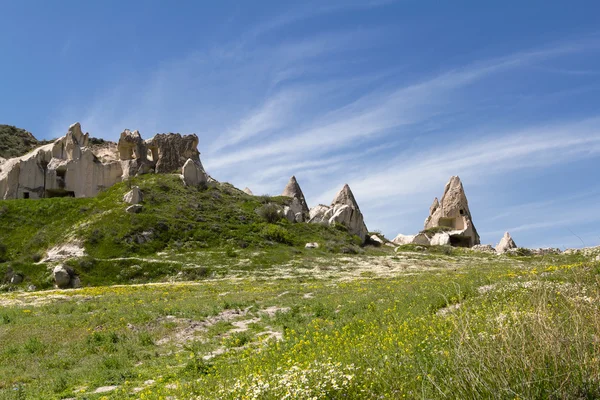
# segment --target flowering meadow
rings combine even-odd
[[[599,398],[600,394],[600,264],[582,256],[512,257],[485,256],[467,253],[449,254],[408,252],[375,257],[353,256],[326,266],[322,259],[317,269],[304,268],[292,277],[288,268],[281,275],[208,279],[203,281],[84,288],[76,290],[8,293],[0,295],[0,399],[51,399],[385,399],[480,399]]]

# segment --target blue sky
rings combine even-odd
[[[471,1],[442,2],[369,0],[285,2],[279,1],[210,2],[192,1],[0,1],[0,122],[25,128],[40,138],[59,137],[77,120],[92,136],[115,140],[123,129],[138,129],[146,139],[159,132],[197,133],[205,169],[217,179],[252,189],[256,194],[279,194],[292,174],[296,175],[311,206],[329,202],[344,183],[350,183],[371,230],[381,229],[388,237],[420,231],[434,196],[440,196],[450,175],[462,177],[475,223],[484,243],[496,244],[507,229],[519,245],[566,247],[600,245],[600,52],[600,3],[592,1],[504,1],[493,2]]]

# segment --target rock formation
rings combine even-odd
[[[173,173],[181,169],[189,158],[201,166],[200,159],[200,154],[197,148],[199,142],[198,137],[194,134],[181,136],[179,133],[172,134],[158,134],[145,142],[148,149],[152,155],[152,159],[155,164],[155,173]]]
[[[198,140],[197,135],[159,134],[145,142],[138,131],[123,130],[117,145],[106,142],[102,149],[102,161],[93,153],[88,133],[84,134],[78,122],[70,126],[66,135],[49,144],[44,145],[23,156],[6,160],[0,163],[0,199],[56,197],[93,197],[102,190],[132,176],[149,172],[170,173],[180,170],[189,158],[203,170],[197,148]],[[108,153],[115,148],[118,154],[112,155]]]
[[[451,245],[461,247],[471,247],[480,243],[480,239],[473,223],[467,200],[463,186],[458,176],[453,176],[445,187],[444,193],[441,200],[435,199],[430,209],[430,214],[425,223],[425,230],[437,227],[447,227]]]
[[[331,206],[319,205],[310,210],[309,215],[309,222],[314,223],[343,224],[348,228],[349,232],[360,237],[360,239],[364,242],[368,234],[368,230],[364,222],[364,218],[355,199],[350,187],[346,184],[335,197]]]
[[[305,198],[301,189],[295,177],[296,176],[292,176],[283,191],[281,195],[292,198],[292,201],[289,206],[285,207],[294,215],[294,220],[297,222],[303,222],[307,220],[310,212],[306,202]],[[284,209],[284,213],[288,213],[288,211]]]
[[[58,265],[52,270],[52,275],[55,282],[56,287],[61,289],[68,288],[77,288],[81,286],[80,280],[78,276],[74,273],[73,269],[67,266],[63,265]]]
[[[125,194],[123,198],[123,201],[132,205],[141,203],[143,200],[143,196],[142,192],[138,186],[134,186],[131,191]]]
[[[198,186],[207,184],[208,180],[208,176],[205,171],[199,159],[195,161],[190,158],[187,160],[182,168],[182,173],[181,177],[183,181],[186,186]]]
[[[243,189],[243,193],[244,192],[249,195],[252,196],[254,195],[252,191],[247,187]]]
[[[89,197],[94,196],[101,190],[113,185],[121,180],[122,168],[120,162],[101,163],[88,147],[89,135],[82,133],[80,123],[71,125],[66,135],[49,144],[40,147],[21,157],[10,159],[3,163],[0,175],[0,199],[55,197]]]
[[[517,246],[512,238],[509,233],[510,232],[505,232],[504,236],[503,237],[499,243],[495,248],[498,253],[504,253],[512,249],[516,249],[518,247]]]

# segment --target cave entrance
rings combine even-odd
[[[23,198],[25,199],[29,199],[30,197],[30,193],[28,192],[24,192],[23,194]]]
[[[450,236],[450,245],[454,247],[471,247],[471,238],[466,236]]]

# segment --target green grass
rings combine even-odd
[[[0,341],[5,344],[0,349],[0,398],[52,398],[75,397],[80,399],[165,398],[242,398],[252,392],[265,399],[279,399],[290,393],[293,398],[441,398],[464,399],[495,398],[598,398],[600,383],[600,348],[596,340],[600,332],[600,312],[596,304],[600,298],[600,265],[592,261],[574,262],[574,256],[487,259],[464,254],[406,254],[407,260],[396,257],[355,256],[342,264],[321,264],[321,273],[301,269],[296,277],[286,277],[287,272],[268,278],[209,279],[199,283],[177,283],[141,286],[99,287],[50,292],[0,294]],[[369,261],[371,274],[356,274],[357,262]],[[93,394],[96,388],[116,384],[117,390],[103,394]]]
[[[81,199],[61,198],[0,201],[0,276],[9,268],[26,276],[22,287],[32,284],[39,288],[50,288],[49,265],[37,263],[49,248],[71,241],[82,241],[88,257],[68,262],[81,277],[83,285],[100,285],[120,283],[136,283],[165,280],[179,274],[181,279],[194,279],[209,276],[216,266],[224,274],[230,266],[237,266],[241,260],[251,259],[243,268],[266,268],[301,257],[308,252],[303,246],[308,242],[320,242],[325,250],[311,252],[323,255],[344,252],[358,253],[357,238],[350,235],[344,226],[332,227],[319,224],[293,224],[283,219],[266,221],[258,212],[266,204],[283,205],[290,199],[282,197],[251,197],[226,183],[207,189],[184,187],[177,175],[146,175],[114,186],[94,198]],[[137,214],[128,214],[122,198],[132,185],[139,185],[144,194],[143,212]]]

